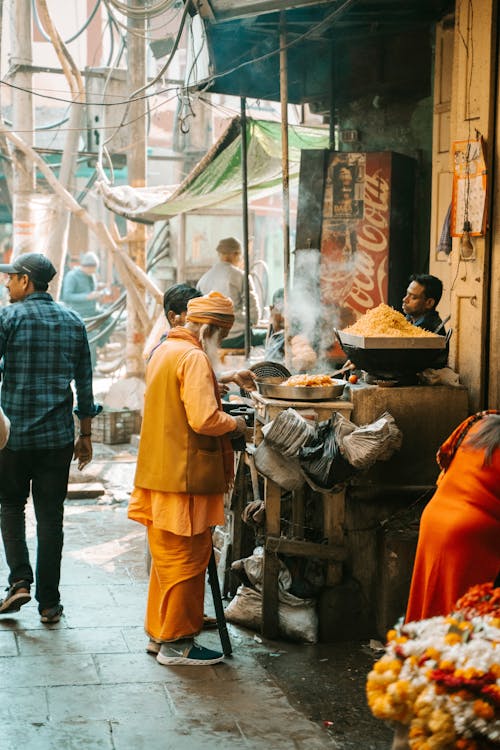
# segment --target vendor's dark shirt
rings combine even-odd
[[[431,310],[422,315],[414,321],[408,314],[405,318],[414,325],[425,330],[441,335],[446,335],[446,333],[442,320],[436,310]]]
[[[414,320],[408,314],[406,318],[409,322],[418,327],[431,332],[443,336],[447,335],[442,320],[436,310],[431,310]],[[448,343],[447,343],[445,348],[437,358],[435,365],[435,368],[442,368],[447,366],[449,350]]]
[[[74,399],[71,383],[75,383],[77,406],[75,410],[79,417],[94,417],[102,408],[93,402],[92,371],[89,348],[84,323],[76,313],[53,301],[51,295],[45,292],[35,292],[22,300],[0,310],[0,356],[4,358],[1,404],[11,423],[11,431],[7,447],[12,450],[35,448],[61,448],[74,440],[75,429],[72,411]]]

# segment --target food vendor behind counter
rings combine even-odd
[[[406,294],[403,298],[402,308],[408,321],[418,327],[436,334],[445,336],[446,332],[443,322],[436,309],[442,296],[443,286],[441,280],[430,274],[414,274],[410,278]],[[435,368],[442,368],[447,366],[449,348],[448,343],[436,363]]]

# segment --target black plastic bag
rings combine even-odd
[[[331,491],[356,473],[356,469],[347,462],[342,455],[335,436],[334,422],[335,416],[332,419],[318,423],[315,436],[309,446],[300,448],[299,459],[301,468],[309,484],[315,489],[326,491]]]

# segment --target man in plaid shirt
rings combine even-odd
[[[25,528],[25,506],[31,489],[37,522],[36,598],[42,623],[58,622],[64,609],[60,603],[59,585],[63,538],[63,509],[72,457],[77,458],[80,470],[92,459],[91,419],[102,409],[93,402],[92,372],[87,334],[82,319],[74,312],[56,303],[46,291],[57,270],[43,254],[29,253],[19,256],[10,264],[0,264],[0,271],[9,275],[8,286],[11,305],[0,310],[0,355],[3,359],[1,404],[11,423],[11,431],[7,445],[0,453],[0,523],[6,558],[10,571],[6,598],[0,601],[0,615],[15,612],[31,599],[30,587],[34,579],[26,543]],[[72,381],[76,388],[77,405],[75,412],[80,420],[80,434],[75,444]]]

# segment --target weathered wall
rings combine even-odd
[[[416,160],[414,230],[413,248],[409,248],[412,255],[412,267],[416,273],[427,271],[431,199],[432,129],[432,101],[429,96],[419,100],[411,99],[395,100],[390,97],[374,94],[344,104],[339,107],[339,125],[341,129],[355,129],[359,131],[361,141],[356,145],[357,150],[370,152],[385,151],[393,151],[410,156]],[[345,144],[340,148],[345,151],[354,150],[351,144]],[[406,286],[400,290],[403,297]]]
[[[499,407],[498,356],[498,279],[500,267],[500,234],[495,216],[500,207],[500,195],[494,181],[493,156],[497,134],[495,130],[498,58],[498,9],[495,0],[457,0],[454,27],[446,20],[438,27],[437,34],[434,107],[433,186],[430,270],[444,281],[445,290],[441,312],[451,314],[452,338],[450,344],[451,362],[469,390],[472,411],[486,406]],[[475,257],[467,261],[460,258],[458,238],[453,240],[453,249],[449,258],[436,255],[435,247],[445,213],[451,199],[452,167],[449,156],[451,143],[476,137],[476,131],[483,135],[486,147],[489,187],[491,201],[489,226],[484,237],[474,239]]]

